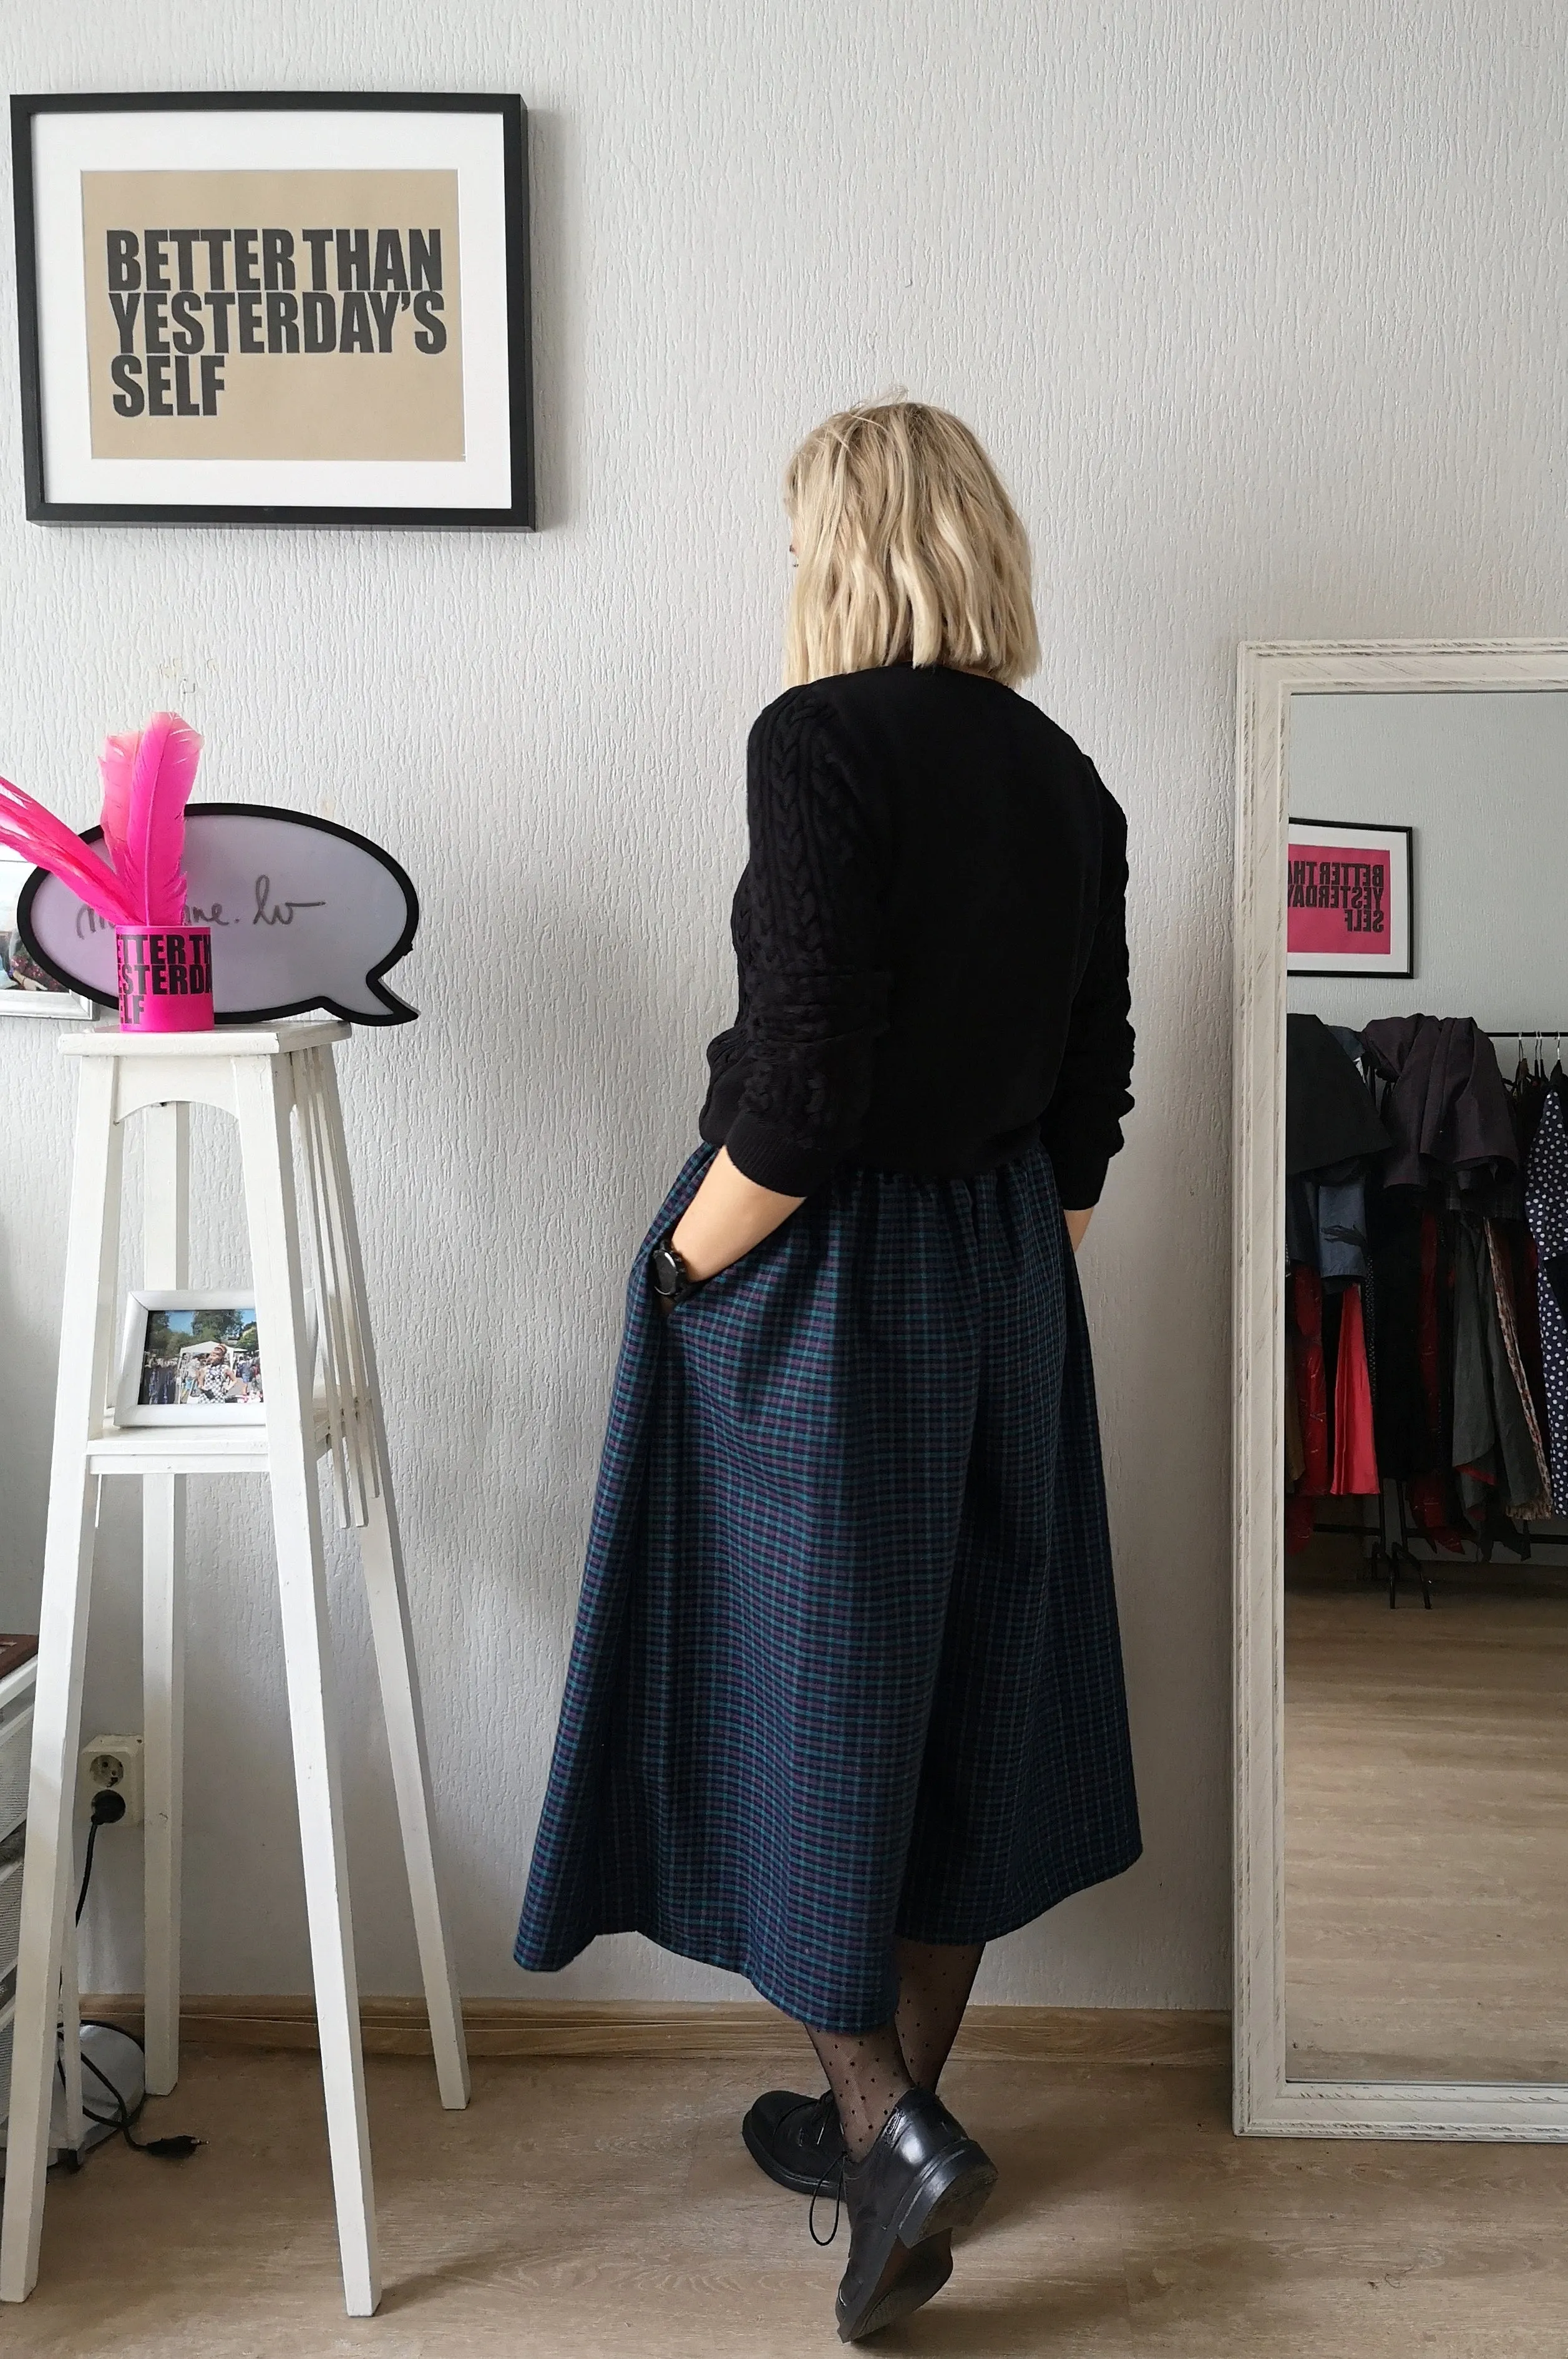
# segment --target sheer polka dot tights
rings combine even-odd
[[[894,2019],[865,2035],[838,2035],[808,2028],[808,2035],[825,2071],[835,2099],[849,2158],[858,2162],[868,2153],[893,2109],[913,2086],[934,2091],[960,2025],[980,1960],[983,1945],[959,1946],[898,1941],[895,1947],[901,1990]]]

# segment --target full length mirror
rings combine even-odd
[[[1559,649],[1251,649],[1244,659],[1238,1137],[1240,1736],[1238,2125],[1563,2136],[1568,2093],[1568,1100],[1562,1062],[1568,1016],[1568,679]]]

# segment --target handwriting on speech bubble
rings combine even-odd
[[[411,1020],[417,1012],[389,991],[381,978],[410,948],[419,918],[416,895],[405,871],[384,850],[350,830],[297,813],[254,804],[211,803],[188,807],[186,842],[189,922],[211,927],[215,1016],[221,1025],[266,1020],[319,1007],[360,1023],[388,1024]],[[31,956],[63,985],[110,1006],[117,998],[114,930],[47,871],[35,871],[17,904],[18,930]],[[89,843],[102,836],[96,828],[82,832]]]

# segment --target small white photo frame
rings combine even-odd
[[[34,871],[34,864],[19,855],[0,848],[0,1017],[90,1020],[96,1011],[85,998],[59,987],[53,979],[34,967],[16,934],[17,904],[23,888]]]
[[[252,1289],[242,1283],[220,1289],[133,1290],[128,1297],[115,1395],[114,1420],[117,1427],[261,1424],[265,1421],[263,1364]]]

